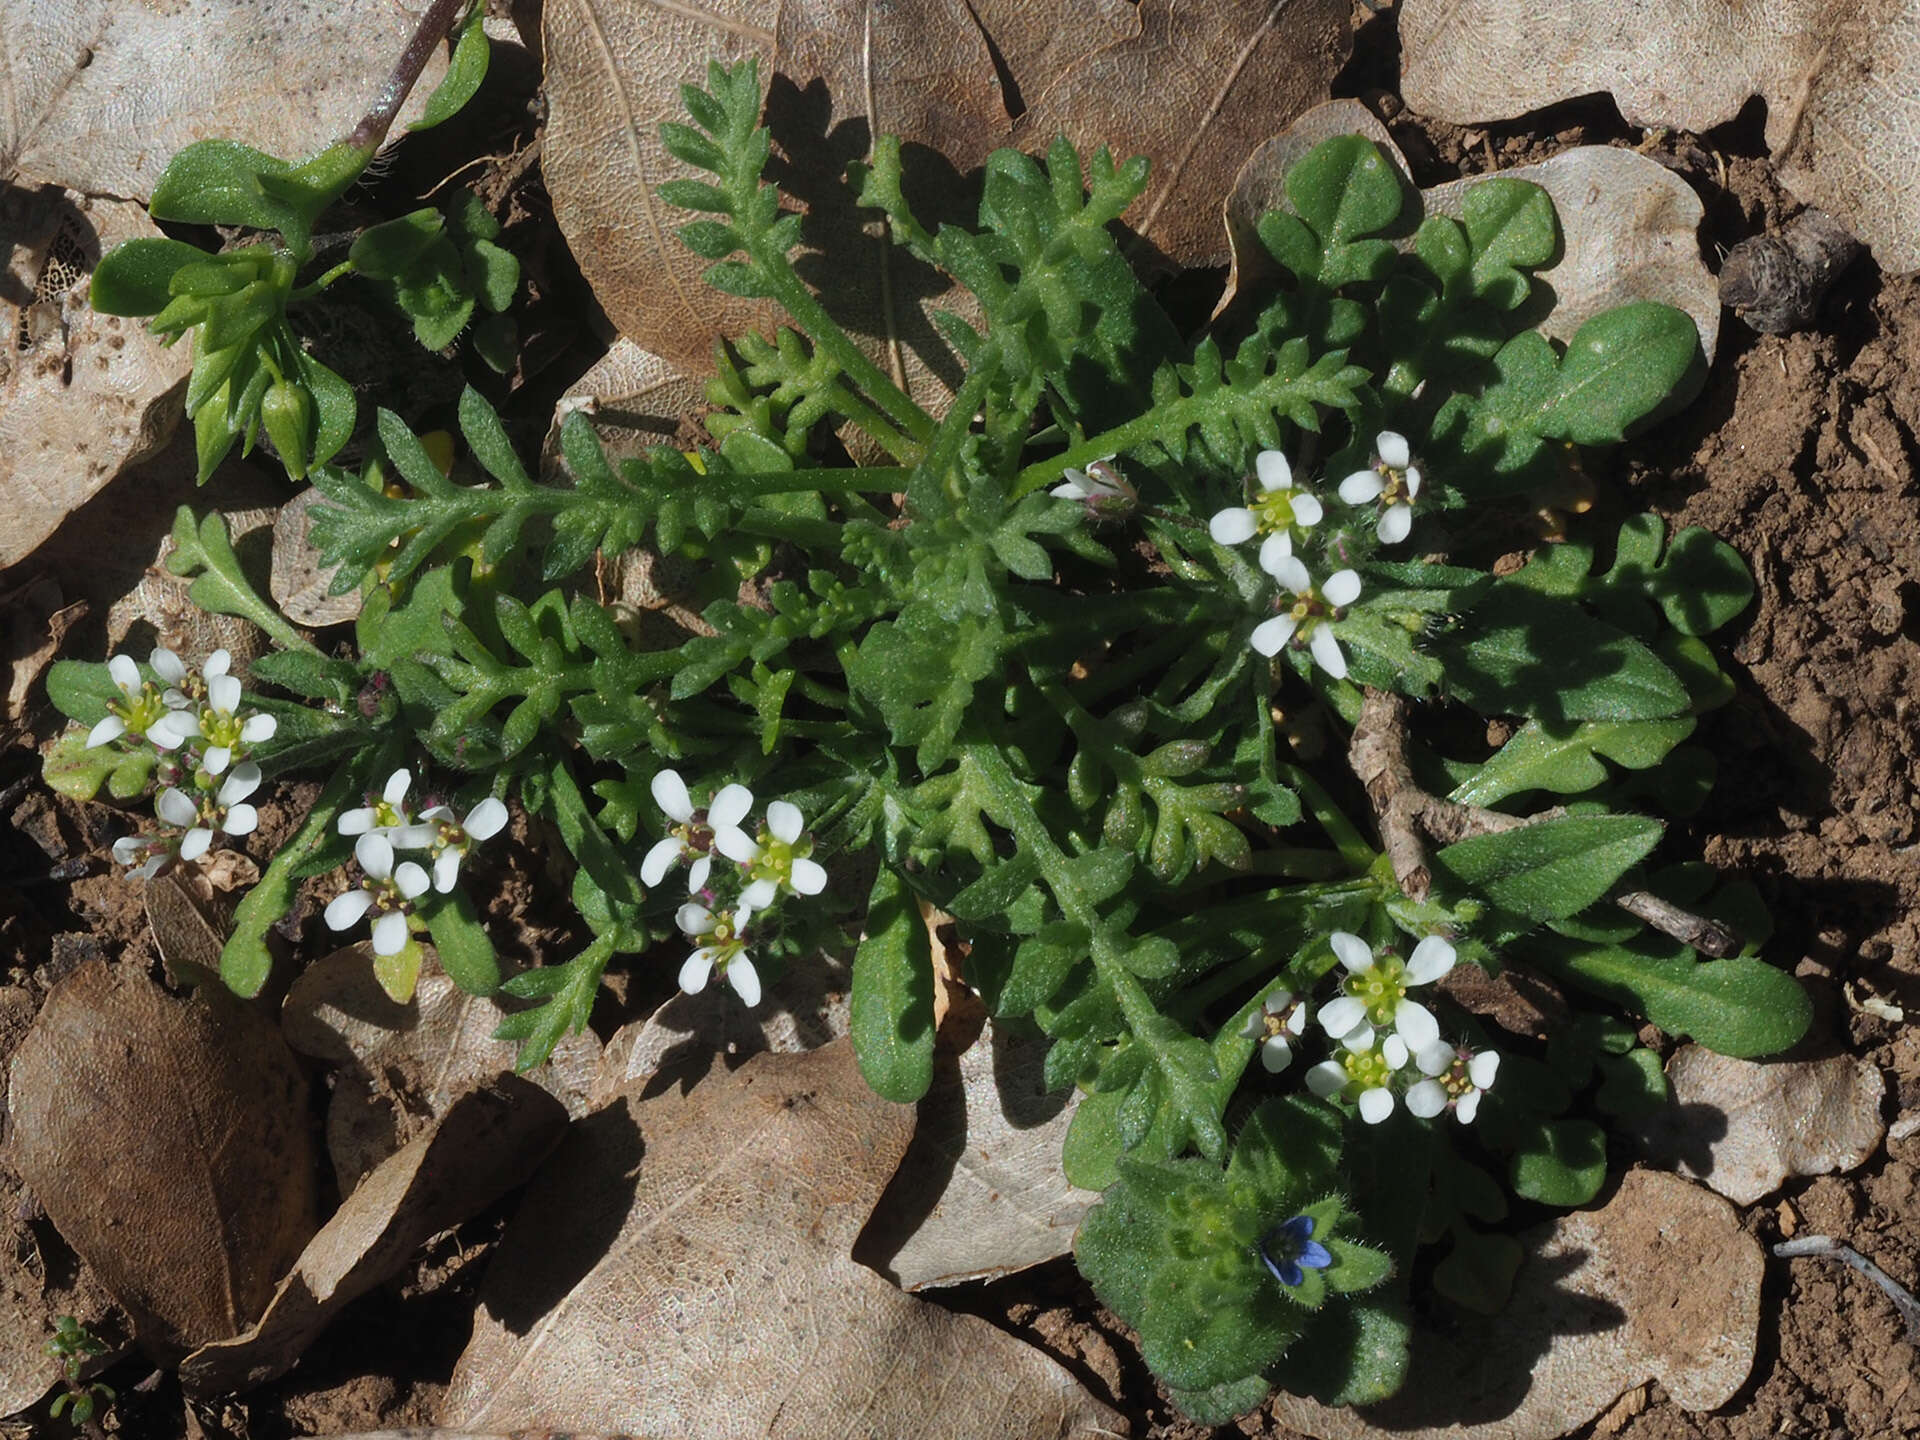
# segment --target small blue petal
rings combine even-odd
[[[1315,1218],[1305,1214],[1295,1216],[1282,1223],[1279,1229],[1293,1245],[1297,1246],[1304,1243],[1309,1243],[1316,1225]]]
[[[1304,1281],[1304,1273],[1299,1264],[1289,1258],[1277,1261],[1263,1249],[1261,1253],[1262,1260],[1275,1279],[1284,1285],[1297,1288]]]
[[[1307,1240],[1298,1257],[1298,1264],[1303,1267],[1318,1269],[1328,1268],[1332,1262],[1332,1256],[1326,1247],[1317,1242]]]

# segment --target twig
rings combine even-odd
[[[1894,1304],[1906,1325],[1908,1343],[1920,1346],[1920,1300],[1873,1262],[1850,1247],[1825,1236],[1809,1236],[1777,1243],[1771,1253],[1780,1258],[1819,1257],[1838,1261],[1858,1271],[1878,1285]]]
[[[1408,704],[1404,697],[1369,687],[1349,747],[1349,765],[1367,792],[1390,864],[1403,893],[1416,902],[1425,901],[1432,887],[1425,842],[1451,844],[1471,836],[1505,832],[1565,816],[1564,807],[1553,807],[1528,816],[1517,816],[1449,800],[1424,790],[1414,778],[1407,758]],[[1642,890],[1614,896],[1614,902],[1646,924],[1711,956],[1727,956],[1738,950],[1739,938],[1721,923],[1696,915]]]

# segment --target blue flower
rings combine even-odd
[[[1332,1264],[1332,1256],[1325,1246],[1311,1239],[1316,1223],[1313,1217],[1304,1214],[1294,1216],[1271,1229],[1260,1244],[1260,1255],[1268,1270],[1283,1285],[1296,1288],[1304,1281],[1304,1269],[1326,1269]]]

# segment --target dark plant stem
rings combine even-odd
[[[468,0],[435,0],[427,11],[372,105],[347,138],[346,143],[350,149],[372,151],[383,141],[434,50],[450,32],[458,15],[465,10]]]

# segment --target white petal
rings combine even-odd
[[[1394,1107],[1394,1099],[1391,1091],[1382,1087],[1376,1087],[1362,1092],[1358,1098],[1358,1109],[1362,1120],[1369,1124],[1380,1124],[1390,1116]]]
[[[654,775],[650,783],[650,789],[656,803],[664,813],[672,819],[685,824],[691,819],[693,812],[691,800],[684,782],[677,772],[671,769],[663,769]]]
[[[372,924],[372,948],[377,955],[388,956],[397,954],[405,947],[408,936],[407,916],[398,911],[389,911],[380,915]]]
[[[1405,488],[1410,498],[1417,498],[1422,484],[1421,473],[1418,468],[1409,466],[1405,469],[1404,480]]]
[[[110,675],[116,686],[130,699],[138,694],[143,683],[137,664],[129,655],[114,655],[107,663]]]
[[[224,805],[233,805],[248,798],[260,785],[262,776],[259,766],[251,762],[247,762],[233,768],[217,793],[218,801]]]
[[[752,806],[752,794],[748,788],[737,783],[725,786],[715,796],[708,809],[708,821],[716,830],[737,827],[740,821],[746,817]]]
[[[1410,447],[1404,435],[1393,431],[1381,431],[1376,438],[1375,450],[1381,461],[1390,468],[1404,470],[1410,462]]]
[[[804,816],[797,806],[785,801],[776,801],[769,804],[767,812],[768,832],[776,839],[789,846],[798,840],[804,829]]]
[[[1409,1111],[1419,1118],[1429,1119],[1440,1114],[1446,1107],[1448,1096],[1445,1087],[1436,1080],[1426,1078],[1408,1089],[1405,1096],[1405,1102]]]
[[[394,881],[404,899],[411,900],[425,893],[431,885],[431,881],[425,869],[416,862],[409,861],[399,864],[394,873]]]
[[[777,897],[778,889],[777,883],[769,878],[752,882],[743,889],[740,901],[756,910],[762,910],[771,905]]]
[[[681,842],[675,838],[668,838],[657,842],[649,849],[641,864],[640,875],[643,885],[649,888],[657,887],[683,853]]]
[[[1295,524],[1303,528],[1310,528],[1318,524],[1324,515],[1324,510],[1319,498],[1303,493],[1295,496],[1291,502]]]
[[[1391,1070],[1400,1070],[1407,1065],[1410,1057],[1407,1045],[1398,1034],[1389,1034],[1381,1046],[1381,1052]]]
[[[1326,1098],[1337,1094],[1345,1088],[1348,1082],[1348,1075],[1343,1065],[1336,1061],[1328,1060],[1314,1065],[1305,1073],[1305,1081],[1309,1090],[1318,1097]]]
[[[731,916],[731,925],[736,937],[744,936],[748,929],[753,914],[756,908],[745,901],[744,898]]]
[[[150,879],[158,873],[167,863],[170,857],[165,851],[161,851],[145,862],[134,873],[143,879]]]
[[[1371,968],[1374,962],[1374,950],[1361,938],[1348,932],[1336,931],[1329,935],[1330,946],[1342,965],[1351,973],[1361,973]]]
[[[115,841],[111,848],[112,857],[118,863],[124,865],[132,865],[145,848],[140,836],[126,836]]]
[[[1085,484],[1087,477],[1081,472],[1070,468],[1063,473],[1069,478],[1049,490],[1049,496],[1070,500],[1084,500],[1096,492]]]
[[[202,664],[202,676],[210,684],[216,677],[226,676],[231,664],[231,658],[229,652],[223,648],[212,652]]]
[[[1456,1102],[1455,1115],[1460,1123],[1471,1124],[1477,1112],[1481,1097],[1480,1092],[1476,1090],[1467,1093]]]
[[[1318,1020],[1323,1030],[1335,1039],[1348,1035],[1365,1017],[1365,1003],[1356,997],[1341,996],[1322,1005],[1318,1013]]]
[[[1365,470],[1351,473],[1340,483],[1338,494],[1346,504],[1358,506],[1373,503],[1385,490],[1385,480],[1374,470]]]
[[[1263,491],[1292,488],[1291,466],[1284,453],[1278,450],[1262,450],[1256,457],[1255,466],[1258,483]]]
[[[242,803],[230,806],[227,810],[221,828],[230,836],[242,836],[252,833],[258,826],[258,813],[257,808],[249,804]]]
[[[502,801],[490,796],[480,801],[468,814],[461,827],[471,839],[478,841],[487,840],[504,828],[509,818],[509,811]]]
[[[218,713],[230,715],[236,711],[242,698],[242,686],[236,677],[226,674],[218,674],[208,680],[208,698],[210,707]]]
[[[338,931],[350,928],[372,907],[373,896],[362,887],[356,886],[331,900],[324,911],[324,920],[329,928]]]
[[[411,782],[410,770],[402,767],[391,774],[382,791],[382,798],[390,806],[398,807],[403,800]]]
[[[449,805],[442,804],[432,806],[420,812],[419,819],[432,822],[449,821],[456,819],[455,813]]]
[[[726,978],[743,1003],[750,1008],[757,1006],[761,999],[761,986],[757,972],[751,961],[743,954],[732,959],[726,968]]]
[[[1395,1009],[1395,1030],[1410,1052],[1417,1052],[1439,1040],[1439,1030],[1437,1022],[1430,1011],[1412,999],[1402,999]]]
[[[689,994],[698,994],[705,988],[713,967],[711,947],[701,947],[690,954],[684,962],[679,973],[678,982],[682,991]]]
[[[260,743],[272,738],[277,731],[277,717],[265,714],[256,714],[248,718],[243,724],[241,730],[241,740],[249,745]]]
[[[336,822],[337,833],[344,835],[360,835],[370,832],[376,817],[373,809],[369,807],[359,807],[340,814]]]
[[[1343,569],[1329,576],[1321,588],[1321,596],[1330,606],[1343,607],[1351,604],[1358,599],[1362,591],[1362,581],[1356,570]]]
[[[1324,624],[1315,627],[1309,641],[1309,647],[1315,661],[1324,672],[1335,679],[1345,679],[1348,674],[1347,662],[1336,638],[1331,630]]]
[[[183,860],[192,861],[205,854],[210,847],[213,836],[213,830],[203,827],[196,827],[187,831],[180,845],[180,855]]]
[[[456,881],[461,857],[460,852],[452,848],[448,848],[440,853],[433,861],[433,886],[436,892],[443,894],[451,892]]]
[[[200,731],[197,719],[187,710],[174,710],[161,717],[146,731],[146,738],[161,749],[169,750],[179,747],[187,738],[199,735]]]
[[[689,869],[688,886],[688,894],[695,894],[705,889],[711,869],[712,861],[710,855],[700,855],[694,859]]]
[[[1455,966],[1457,956],[1454,946],[1442,936],[1431,935],[1422,939],[1413,950],[1409,959],[1406,975],[1407,983],[1411,985],[1429,984],[1445,975]]]
[[[1451,1066],[1457,1055],[1455,1048],[1442,1041],[1437,1040],[1416,1050],[1414,1058],[1417,1068],[1426,1076],[1439,1076]]]
[[[1376,527],[1376,534],[1382,544],[1397,544],[1407,539],[1411,531],[1413,514],[1411,507],[1403,504],[1396,504],[1388,507],[1380,517]]]
[[[111,742],[126,733],[126,725],[120,716],[109,714],[93,726],[88,735],[85,748],[94,748]]]
[[[1209,519],[1209,534],[1216,542],[1223,545],[1235,545],[1250,539],[1257,531],[1256,521],[1250,509],[1242,507],[1230,507],[1217,512]]]
[[[149,667],[169,686],[178,686],[186,677],[186,668],[176,653],[165,647],[156,647],[149,656]]]
[[[1297,622],[1291,614],[1275,616],[1257,625],[1250,635],[1250,646],[1258,653],[1267,657],[1277,655],[1290,639],[1297,627]]]
[[[682,905],[676,912],[676,923],[683,933],[690,937],[702,936],[712,932],[715,923],[713,913],[703,905],[691,901]]]
[[[156,812],[163,821],[176,826],[188,826],[193,824],[198,817],[198,809],[192,799],[179,789],[169,788],[162,791],[156,802]]]
[[[365,873],[376,880],[386,880],[393,874],[394,860],[393,846],[387,837],[377,832],[370,832],[361,835],[356,842],[354,853],[357,862]]]
[[[1339,1039],[1341,1046],[1352,1053],[1367,1053],[1375,1048],[1376,1033],[1371,1023],[1364,1023]]]
[[[1293,1009],[1291,1016],[1286,1023],[1286,1028],[1295,1035],[1303,1034],[1314,1013],[1312,1007],[1304,1001]]]
[[[735,827],[715,828],[713,846],[729,859],[741,864],[750,864],[762,854],[761,847],[742,830]]]
[[[793,863],[790,880],[792,888],[796,893],[809,896],[821,893],[827,884],[827,872],[818,863],[806,858],[796,858]]]
[[[1261,1047],[1261,1058],[1264,1069],[1270,1073],[1279,1073],[1289,1066],[1293,1058],[1291,1048],[1284,1036],[1277,1035],[1266,1038]]]
[[[231,761],[233,752],[229,747],[219,746],[211,746],[205,752],[201,760],[202,767],[211,775],[220,775],[226,770]]]
[[[1261,569],[1277,577],[1279,567],[1293,555],[1290,533],[1283,531],[1264,537],[1257,559]]]
[[[1469,1076],[1475,1086],[1482,1090],[1490,1089],[1495,1079],[1500,1059],[1498,1052],[1490,1050],[1483,1050],[1476,1054],[1469,1063],[1468,1070]]]
[[[422,824],[386,827],[381,831],[396,850],[417,850],[431,847],[439,836],[434,826]]]
[[[1297,556],[1293,556],[1270,572],[1279,583],[1294,595],[1304,594],[1311,587],[1311,578],[1306,566]]]

